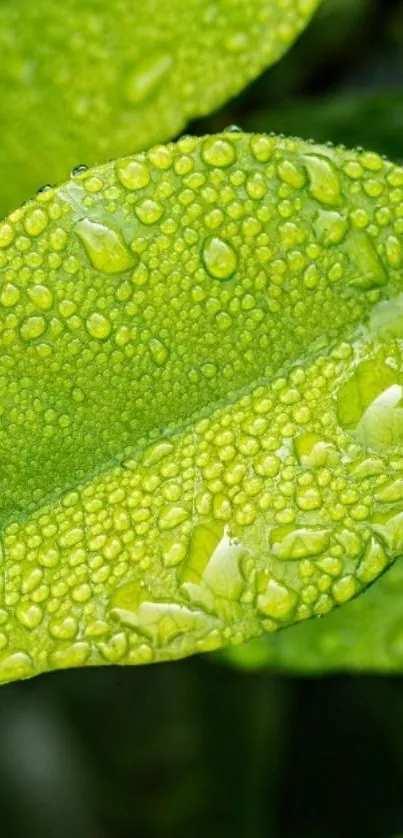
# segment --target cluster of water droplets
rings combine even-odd
[[[190,137],[93,170],[80,167],[66,186],[42,192],[0,225],[0,384],[3,390],[0,412],[0,444],[5,456],[0,488],[5,576],[1,675],[5,678],[43,668],[101,661],[148,661],[213,648],[328,611],[349,599],[375,578],[402,549],[403,436],[400,269],[402,264],[403,172],[374,154],[325,148],[297,141],[233,131],[201,140]]]

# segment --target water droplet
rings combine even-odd
[[[102,642],[98,643],[98,647],[101,653],[106,660],[111,663],[116,663],[121,660],[126,655],[128,648],[128,643],[126,634],[123,632],[119,632],[111,637],[107,642]]]
[[[4,223],[0,223],[0,248],[4,249],[10,246],[13,241],[15,237],[15,229],[13,225],[7,222],[2,222]]]
[[[33,316],[28,318],[21,324],[20,331],[21,335],[24,340],[33,340],[41,336],[45,331],[46,327],[46,323],[45,319],[41,316]]]
[[[378,577],[387,565],[388,563],[388,558],[383,546],[378,540],[373,537],[372,536],[365,548],[364,554],[357,571],[357,575],[360,581],[364,584],[368,584]]]
[[[24,218],[24,227],[28,235],[36,237],[41,234],[48,224],[48,215],[42,208],[35,207],[27,212]]]
[[[17,303],[20,298],[20,292],[18,288],[11,283],[7,283],[2,289],[0,293],[0,303],[5,307],[13,307]]]
[[[159,525],[162,530],[169,530],[175,528],[185,521],[188,517],[188,511],[185,507],[179,506],[166,506],[161,512],[159,518]]]
[[[101,312],[94,312],[87,318],[86,324],[89,334],[94,338],[98,340],[103,340],[107,339],[111,332],[111,323]]]
[[[249,176],[246,182],[245,188],[248,195],[252,200],[261,200],[265,195],[267,191],[267,185],[265,180],[260,172],[256,172]]]
[[[231,538],[229,533],[220,521],[206,521],[194,527],[191,536],[187,556],[180,572],[180,577],[181,584],[192,601],[210,610],[220,611],[228,607],[228,601],[238,601],[245,588],[245,580],[240,567],[240,560],[245,554],[245,548],[236,540]],[[222,600],[227,602],[226,607]]]
[[[284,158],[277,166],[277,171],[278,175],[283,182],[292,187],[299,189],[303,187],[306,181],[306,177],[303,171],[293,162]]]
[[[232,143],[220,138],[210,137],[203,143],[202,155],[203,159],[208,165],[216,167],[227,167],[234,163],[236,159],[236,152],[235,147]]]
[[[55,668],[72,668],[82,666],[84,665],[90,653],[90,644],[80,641],[65,649],[59,649],[53,652],[49,656],[49,664]]]
[[[232,133],[237,134],[242,133],[242,128],[235,124],[231,124],[224,129],[224,133]]]
[[[345,248],[353,268],[352,277],[348,280],[348,284],[366,291],[375,288],[381,287],[387,284],[388,278],[386,271],[370,237],[365,232],[355,231],[348,236],[345,244]],[[351,272],[348,270],[347,278]],[[357,268],[359,273],[356,273]]]
[[[346,576],[341,578],[334,583],[332,587],[332,593],[334,598],[339,605],[351,599],[358,591],[358,586],[355,577],[351,575]]]
[[[48,192],[53,189],[52,185],[50,184],[44,184],[37,189],[37,194],[40,195]]]
[[[149,342],[149,347],[151,355],[153,360],[157,366],[163,366],[167,360],[169,355],[169,351],[162,341],[156,338],[152,338]]]
[[[26,653],[18,651],[0,661],[0,682],[4,682],[18,679],[27,678],[35,674],[33,662],[30,656]]]
[[[291,524],[271,531],[271,541],[273,553],[279,559],[286,560],[297,560],[314,556],[319,555],[329,547],[330,531],[325,529],[317,528],[296,527],[295,525]]]
[[[48,310],[52,307],[53,301],[53,297],[51,291],[44,285],[39,284],[28,289],[28,295],[31,300],[37,308],[44,310]]]
[[[272,578],[267,583],[265,591],[258,596],[257,603],[259,611],[264,615],[280,621],[286,621],[290,619],[298,601],[297,594],[283,584]]]
[[[170,443],[166,441],[161,441],[152,446],[145,451],[143,458],[143,465],[147,468],[154,465],[164,459],[170,454],[174,452],[174,446]]]
[[[16,614],[17,618],[27,629],[32,630],[36,629],[39,625],[43,617],[43,613],[40,607],[30,602],[25,602],[17,605]]]
[[[339,205],[342,198],[340,177],[335,167],[328,158],[320,155],[312,155],[308,154],[303,156],[303,160],[309,176],[309,189],[311,196],[321,203],[327,205]]]
[[[86,218],[81,220],[75,225],[75,229],[84,246],[88,256],[94,268],[99,271],[106,274],[118,274],[123,272],[133,266],[135,261],[133,254],[130,253],[122,236],[113,229],[103,224],[98,223]]]
[[[127,190],[138,190],[147,186],[150,181],[150,173],[146,164],[140,161],[130,157],[126,157],[117,161],[115,165],[115,169],[118,179]]]
[[[391,268],[398,268],[401,266],[403,258],[403,252],[401,243],[397,237],[391,235],[387,238],[385,247],[386,257],[387,261]]]
[[[164,210],[163,206],[157,201],[150,199],[146,199],[135,206],[135,211],[137,216],[142,223],[148,225],[152,225],[158,221],[162,217]]]
[[[156,92],[171,70],[173,63],[173,59],[171,55],[167,53],[158,53],[149,56],[145,59],[128,75],[126,83],[126,96],[130,104],[139,105]]]
[[[317,214],[314,224],[314,230],[320,242],[326,247],[339,244],[343,241],[347,234],[349,229],[349,224],[346,218],[338,212],[321,210]]]
[[[403,439],[403,389],[399,383],[395,372],[380,356],[372,360],[363,362],[357,366],[352,377],[342,386],[338,394],[337,411],[338,419],[342,427],[355,432],[359,441],[365,446],[381,451],[386,451],[400,444]]]
[[[206,269],[212,277],[222,280],[229,280],[235,271],[237,266],[237,254],[231,245],[219,237],[215,236],[207,239],[204,244],[202,256]]]
[[[79,164],[72,169],[71,174],[74,177],[78,176],[84,173],[88,170],[88,165],[84,164]]]

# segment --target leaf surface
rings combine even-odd
[[[203,0],[124,0],[67,0],[60,4],[52,0],[16,1],[0,0],[0,47],[1,63],[0,86],[0,218],[46,182],[59,182],[67,177],[71,168],[81,163],[93,164],[143,149],[180,132],[190,119],[208,113],[236,94],[265,68],[280,58],[307,23],[320,0],[224,0],[207,2]]]
[[[403,631],[402,608],[403,562],[400,557],[391,568],[373,585],[364,593],[341,609],[336,610],[319,621],[310,621],[271,635],[265,635],[237,648],[228,648],[219,653],[219,659],[237,667],[254,671],[265,668],[292,673],[313,674],[346,671],[354,672],[399,673],[403,672]]]
[[[402,270],[403,170],[372,153],[349,151],[263,135],[230,134],[191,138],[79,173],[58,189],[43,191],[0,226],[0,517],[3,577],[0,677],[5,681],[51,668],[112,662],[135,663],[171,659],[233,643],[324,613],[353,598],[401,554],[403,545]]]

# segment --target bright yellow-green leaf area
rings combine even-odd
[[[182,130],[190,119],[208,113],[239,92],[251,80],[282,55],[304,27],[320,0],[137,0],[65,0],[59,3],[54,0],[0,0],[0,184],[0,218],[45,183],[62,181],[68,177],[70,168],[80,163],[95,164],[149,147],[152,143],[170,139]]]
[[[375,154],[314,145],[302,141],[234,132],[200,139],[192,137],[80,173],[58,189],[45,190],[0,225],[0,525],[2,535],[1,680],[11,679],[58,667],[167,660],[233,643],[327,612],[353,598],[403,550],[403,296],[402,292],[403,170]]]

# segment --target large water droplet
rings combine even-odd
[[[146,199],[135,206],[135,211],[137,216],[142,223],[148,225],[153,225],[162,217],[164,210],[163,206],[158,202],[152,199]]]
[[[234,249],[229,243],[218,237],[214,236],[207,239],[204,244],[202,255],[203,261],[208,272],[213,277],[222,280],[229,280],[235,271],[237,266],[237,255]]]
[[[180,578],[182,585],[186,590],[192,601],[201,604],[205,607],[220,610],[220,599],[235,601],[239,599],[245,587],[245,580],[241,572],[239,563],[241,558],[245,553],[245,548],[236,540],[232,539],[229,533],[219,521],[209,521],[198,525],[194,529],[191,536],[187,558],[180,573]]]
[[[203,159],[208,165],[216,167],[227,167],[236,161],[236,152],[235,147],[232,143],[220,138],[210,137],[203,143],[202,155]]]
[[[87,318],[86,324],[89,334],[94,338],[98,340],[103,340],[107,339],[111,331],[111,323],[101,312],[94,312]]]
[[[303,161],[308,173],[310,183],[309,188],[311,196],[321,203],[327,205],[340,205],[342,196],[340,177],[335,167],[328,158],[320,155],[307,154],[303,156]]]
[[[124,241],[122,236],[113,229],[103,224],[98,223],[86,218],[81,220],[75,225],[75,229],[84,246],[88,256],[93,266],[99,271],[106,274],[120,274],[134,265],[135,259],[133,255],[128,249]]]
[[[326,247],[339,244],[343,241],[347,234],[349,229],[349,224],[346,218],[336,211],[332,211],[320,210],[318,213],[314,223],[314,230],[320,242]]]
[[[349,285],[360,288],[366,291],[374,288],[381,287],[387,283],[388,277],[383,264],[370,237],[365,232],[355,231],[347,237],[345,245],[346,252],[348,253],[352,267],[352,278],[347,280]],[[347,278],[351,272],[348,270]]]
[[[340,390],[338,396],[337,410],[339,422],[344,429],[354,431],[358,439],[365,447],[369,447],[379,451],[386,451],[402,443],[403,439],[403,389],[398,380],[397,373],[379,356],[371,361],[364,361],[356,367],[354,374],[343,386]]]
[[[147,186],[150,181],[150,173],[146,164],[131,157],[127,157],[121,159],[116,162],[115,167],[116,174],[119,180],[126,189],[131,190],[138,190]]]
[[[273,578],[268,580],[265,591],[258,596],[257,602],[259,611],[268,617],[281,621],[285,621],[289,620],[297,604],[298,600],[297,594],[282,583]]]
[[[330,534],[328,529],[300,527],[291,524],[271,531],[271,542],[274,555],[278,558],[286,561],[291,560],[297,560],[314,556],[319,555],[326,550],[329,544]]]
[[[25,341],[33,340],[41,336],[45,331],[46,327],[46,323],[45,319],[41,316],[33,316],[26,319],[21,325],[20,330],[21,336]]]

